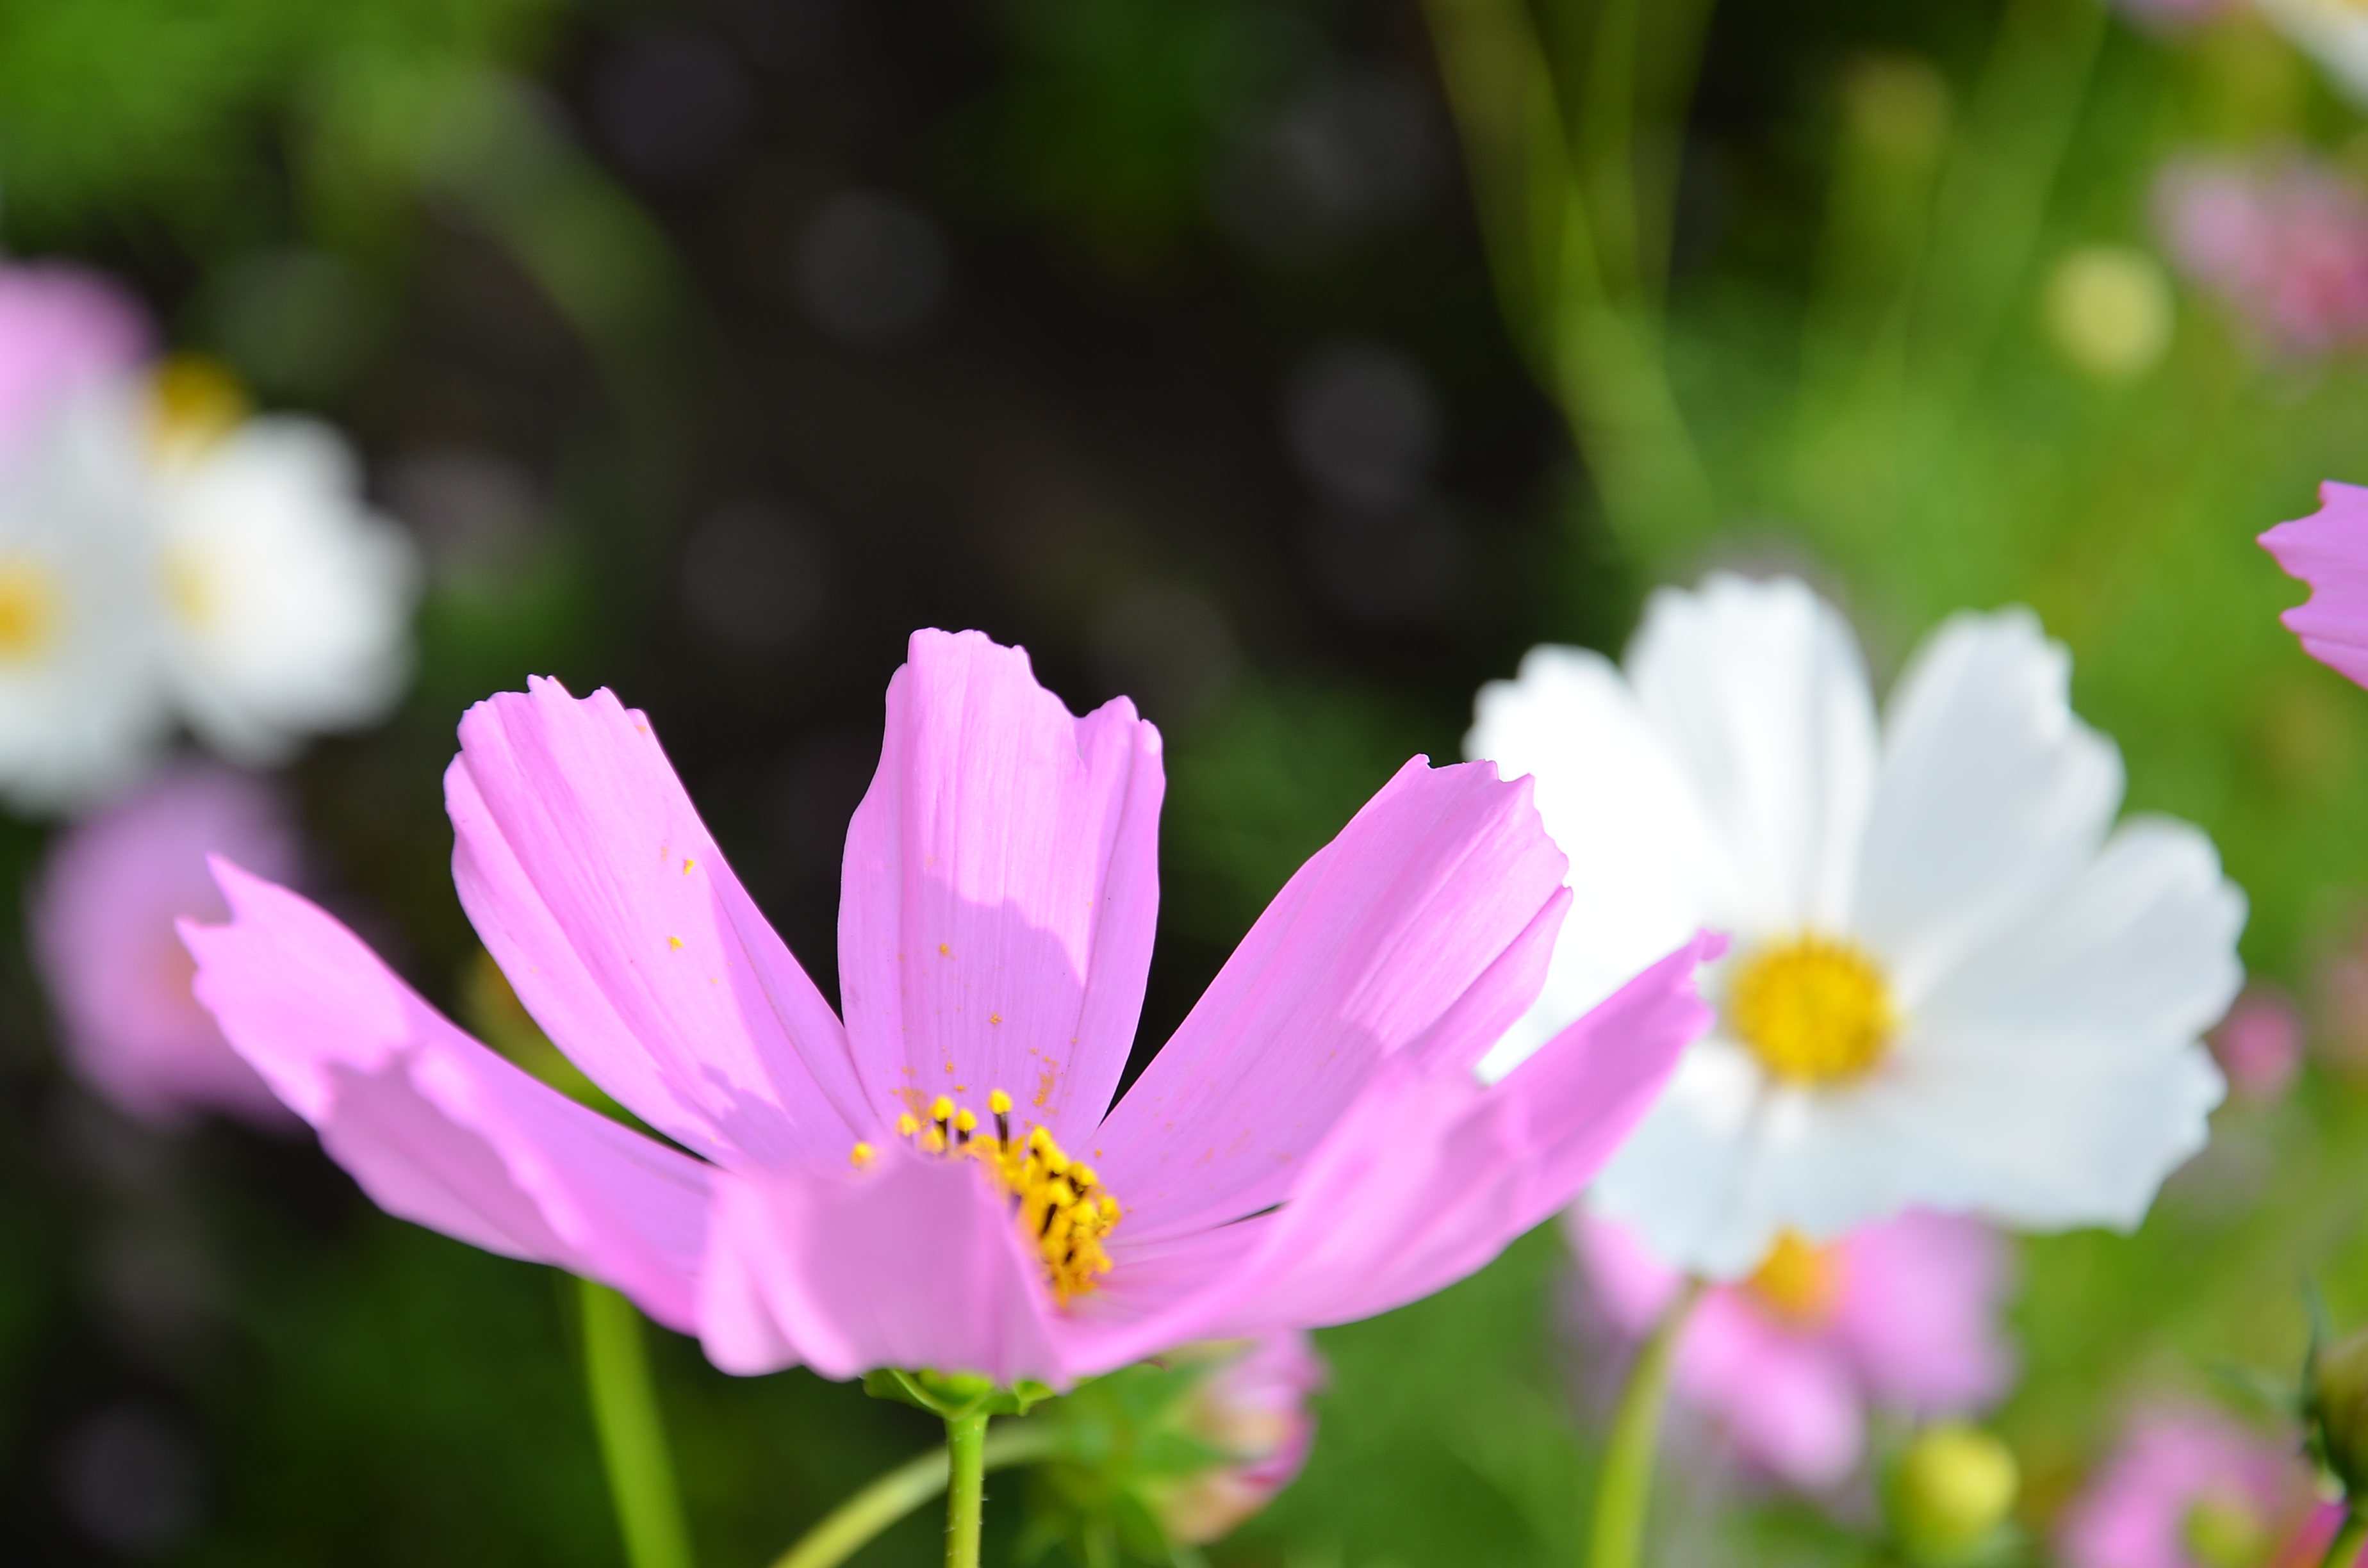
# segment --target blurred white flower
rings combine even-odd
[[[2342,91],[2357,103],[2368,104],[2368,14],[2351,0],[2258,0],[2260,11],[2296,46],[2315,58]]]
[[[1703,983],[1721,1005],[1720,1025],[1685,1054],[1668,1091],[1598,1181],[1594,1200],[1671,1265],[1729,1279],[1754,1268],[1788,1227],[1819,1242],[1914,1206],[2036,1228],[2137,1221],[2167,1173],[2202,1145],[2225,1085],[2200,1038],[2237,994],[2243,899],[2196,828],[2154,816],[2113,825],[2124,782],[2116,749],[2070,712],[2067,656],[2026,610],[1952,617],[1901,676],[1880,731],[1866,676],[1847,624],[1803,585],[1717,575],[1699,592],[1656,592],[1622,668],[1593,653],[1548,646],[1528,655],[1517,680],[1483,688],[1466,754],[1536,778],[1536,803],[1570,864],[1574,899],[1541,1001],[1482,1066],[1501,1073],[1699,926],[1733,933],[1732,953]]]
[[[15,371],[7,440],[0,445],[0,794],[17,808],[45,812],[75,806],[130,785],[162,752],[176,717],[224,755],[252,765],[283,760],[307,733],[367,723],[393,703],[410,672],[409,620],[421,576],[408,537],[363,505],[355,460],[340,436],[318,421],[277,415],[252,418],[228,374],[197,360],[142,366],[113,352],[34,355],[0,344],[0,371]],[[96,278],[60,289],[55,269],[0,268],[0,301],[43,319],[73,308],[91,316]]]
[[[256,765],[284,761],[306,733],[351,727],[379,716],[398,698],[410,672],[409,618],[420,577],[415,549],[397,526],[366,509],[354,455],[336,431],[316,421],[276,415],[241,420],[235,391],[217,370],[184,361],[160,372],[154,484],[159,571],[165,592],[164,674],[179,713],[208,744],[235,760]]]

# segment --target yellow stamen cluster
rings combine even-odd
[[[1015,1139],[1010,1126],[1011,1096],[998,1088],[987,1096],[994,1131],[984,1131],[977,1114],[941,1095],[928,1106],[926,1118],[908,1112],[898,1117],[894,1130],[924,1154],[968,1158],[978,1163],[1011,1199],[1013,1219],[1035,1248],[1057,1301],[1063,1304],[1097,1288],[1098,1278],[1112,1267],[1101,1243],[1123,1214],[1115,1198],[1101,1189],[1095,1169],[1068,1156],[1047,1129],[1037,1125]],[[877,1153],[869,1144],[858,1143],[850,1158],[859,1170],[870,1165]]]
[[[1775,1244],[1743,1287],[1755,1302],[1781,1322],[1796,1328],[1815,1328],[1828,1321],[1839,1304],[1843,1284],[1842,1260],[1837,1248],[1814,1244],[1789,1227],[1780,1232]]]
[[[44,564],[25,556],[0,558],[0,663],[28,663],[46,651],[55,639],[61,619],[63,593],[54,575]]]
[[[169,462],[198,454],[244,422],[251,410],[247,398],[237,380],[222,364],[201,356],[181,355],[166,358],[154,372],[151,383],[151,439],[156,457]]]
[[[1871,956],[1852,943],[1810,935],[1761,949],[1746,959],[1728,993],[1729,1026],[1770,1073],[1781,1079],[1811,1085],[1856,1077],[1874,1066],[1885,1053],[1898,1023],[1884,978]]]

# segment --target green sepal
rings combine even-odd
[[[1022,1379],[1007,1389],[978,1374],[946,1374],[926,1369],[877,1369],[862,1376],[862,1386],[871,1396],[911,1404],[950,1420],[983,1414],[990,1415],[1023,1415],[1056,1392],[1042,1382]]]

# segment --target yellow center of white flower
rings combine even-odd
[[[237,379],[220,362],[199,356],[172,356],[162,362],[153,374],[150,385],[150,438],[152,452],[158,461],[170,466],[199,454],[242,423],[251,412],[251,404]]]
[[[1859,1076],[1881,1061],[1896,1029],[1897,1017],[1882,974],[1870,955],[1851,942],[1811,935],[1767,946],[1747,956],[1728,991],[1728,1024],[1772,1075],[1794,1084],[1820,1085]]]
[[[1010,1130],[1011,1097],[999,1088],[987,1096],[995,1131],[983,1131],[976,1113],[940,1095],[928,1106],[927,1119],[910,1113],[899,1117],[895,1130],[926,1156],[973,1159],[1011,1199],[1014,1221],[1035,1249],[1056,1299],[1062,1304],[1097,1288],[1098,1278],[1112,1267],[1100,1241],[1117,1225],[1123,1213],[1115,1198],[1102,1189],[1094,1168],[1071,1159],[1041,1124],[1015,1140]],[[860,1170],[871,1165],[878,1153],[869,1142],[858,1142],[849,1160]]]
[[[1842,1258],[1838,1248],[1813,1244],[1789,1227],[1782,1231],[1769,1253],[1743,1287],[1756,1305],[1782,1323],[1796,1328],[1816,1328],[1828,1321],[1839,1304],[1844,1281]]]
[[[192,631],[203,630],[214,618],[216,597],[211,580],[196,553],[184,546],[172,546],[161,552],[160,569],[165,599],[173,615]]]
[[[42,562],[24,556],[0,557],[0,663],[26,664],[39,657],[53,642],[61,619],[61,592],[55,574]]]

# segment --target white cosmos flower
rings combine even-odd
[[[0,793],[21,810],[51,811],[120,787],[135,778],[169,733],[170,718],[155,671],[160,611],[146,515],[145,479],[130,389],[113,385],[82,388],[55,400],[0,452]]]
[[[304,733],[365,723],[393,704],[410,672],[409,618],[420,586],[416,553],[398,528],[363,506],[354,459],[339,436],[318,422],[276,415],[249,419],[234,386],[219,370],[171,360],[161,368],[60,391],[0,452],[0,792],[17,808],[46,812],[81,804],[131,783],[161,752],[176,717],[227,756],[252,765],[284,760]]]
[[[285,760],[306,733],[351,727],[377,717],[399,696],[410,674],[409,617],[418,589],[416,554],[400,528],[363,506],[357,464],[340,436],[317,421],[268,415],[244,421],[162,466],[156,481],[159,569],[165,590],[165,674],[180,713],[203,740],[234,760],[256,766]]]
[[[1734,948],[1704,984],[1721,1021],[1685,1055],[1665,1095],[1599,1180],[1592,1199],[1672,1264],[1721,1278],[1748,1273],[1789,1229],[1820,1241],[1909,1207],[1980,1213],[2024,1228],[2136,1223],[2166,1174],[2201,1146],[2225,1085],[2198,1038],[2236,994],[2244,903],[2201,831],[2147,815],[2113,825],[2124,783],[2117,749],[2070,712],[2067,656],[2024,610],[1954,616],[1931,636],[1899,678],[1880,727],[1855,641],[1840,617],[1800,583],[1712,576],[1699,592],[1656,592],[1622,668],[1591,653],[1543,646],[1527,655],[1517,680],[1483,688],[1466,754],[1536,778],[1536,804],[1569,860],[1574,899],[1541,1001],[1482,1066],[1499,1074],[1699,926],[1731,932]]]

